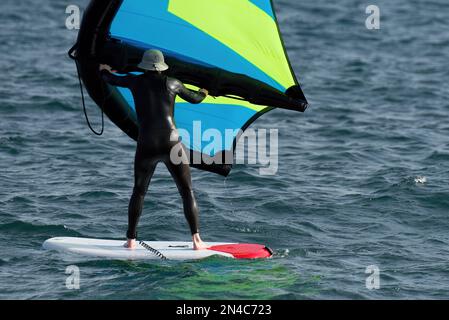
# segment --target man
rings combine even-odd
[[[165,164],[172,176],[182,197],[185,216],[189,224],[192,235],[194,249],[198,250],[207,248],[199,236],[198,215],[198,209],[192,187],[190,169],[184,149],[180,147],[179,135],[174,122],[174,109],[175,99],[177,95],[188,102],[196,104],[200,103],[208,96],[208,91],[204,89],[195,92],[187,89],[179,80],[168,77],[162,72],[169,69],[160,50],[149,50],[144,53],[143,59],[138,67],[146,72],[141,75],[116,76],[112,74],[111,67],[107,65],[100,65],[101,77],[111,85],[129,88],[133,94],[139,127],[139,132],[134,165],[134,173],[135,177],[133,193],[129,203],[127,239],[125,246],[130,249],[135,248],[137,234],[136,229],[143,207],[145,195],[156,166],[160,161]],[[180,164],[174,164],[170,157],[170,153],[173,147],[180,149],[182,160]]]

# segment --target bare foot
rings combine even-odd
[[[129,249],[132,250],[136,248],[136,240],[134,239],[127,239],[127,241],[124,245],[124,247]]]
[[[208,248],[208,247],[201,239],[199,234],[198,233],[193,235],[193,244],[194,250],[203,250]]]

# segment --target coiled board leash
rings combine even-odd
[[[167,259],[161,252],[154,248],[153,248],[147,244],[143,241],[139,241],[139,244],[147,250],[158,257],[162,260],[167,260]]]

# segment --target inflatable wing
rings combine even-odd
[[[233,151],[240,134],[261,115],[275,107],[304,112],[307,107],[307,101],[291,67],[283,44],[272,3],[266,0],[92,0],[85,12],[77,43],[69,53],[77,62],[81,78],[90,96],[112,121],[133,139],[137,138],[138,126],[131,93],[127,90],[106,84],[101,78],[98,71],[99,62],[109,64],[120,73],[139,72],[137,67],[145,50],[154,48],[162,51],[170,68],[167,72],[169,76],[177,78],[193,89],[206,88],[211,95],[202,104],[193,105],[177,99],[175,109],[175,119],[177,127],[188,134],[189,138],[183,137],[183,143],[188,152],[193,167],[228,176],[232,166]],[[198,132],[203,132],[212,128],[215,136],[223,140],[211,147],[209,142],[198,138]]]

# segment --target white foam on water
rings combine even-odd
[[[414,179],[415,183],[419,184],[423,184],[427,183],[427,178],[424,176],[418,176]]]

